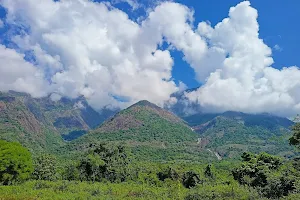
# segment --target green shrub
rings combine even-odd
[[[0,184],[7,185],[13,184],[17,182],[23,181],[29,178],[33,170],[32,158],[30,152],[25,148],[18,143],[14,142],[7,142],[3,140],[0,140]]]
[[[53,180],[57,179],[57,170],[56,159],[53,155],[45,154],[41,154],[35,161],[35,165],[34,169],[33,176],[36,180]]]

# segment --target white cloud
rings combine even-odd
[[[32,51],[36,58],[36,64],[50,77],[52,91],[63,96],[75,97],[79,95],[85,95],[94,107],[100,108],[108,104],[119,106],[128,105],[142,99],[147,99],[155,103],[161,104],[174,92],[179,90],[171,79],[171,73],[173,62],[169,51],[156,49],[162,38],[156,38],[152,41],[148,40],[149,36],[149,25],[140,25],[130,20],[126,14],[103,3],[97,3],[85,0],[66,1],[55,2],[47,0],[40,4],[33,0],[22,0],[11,1],[5,0],[1,3],[8,11],[7,19],[9,23],[19,24],[31,28],[27,34],[16,36],[12,39],[23,51]],[[126,104],[116,101],[113,96],[125,97],[130,101]],[[153,27],[155,32],[160,31],[157,27]]]
[[[208,53],[202,61],[204,66],[210,66],[210,73],[206,80],[204,85],[196,91],[186,95],[191,101],[197,102],[206,110],[218,112],[229,110],[248,112],[269,112],[280,115],[289,116],[300,112],[300,97],[299,93],[300,89],[300,70],[296,67],[284,68],[280,70],[271,67],[273,60],[271,56],[272,52],[270,48],[259,38],[259,27],[257,21],[257,11],[251,7],[249,2],[245,1],[230,9],[229,16],[213,28],[206,24],[200,24],[198,30],[201,35],[206,38],[209,43],[209,48]],[[209,51],[216,48],[220,49],[219,56],[215,55],[209,57]],[[199,65],[200,70],[197,75],[202,78],[201,69]],[[215,67],[211,66],[209,61],[213,61]]]
[[[10,49],[0,44],[0,91],[6,91],[13,90],[21,92],[26,92],[31,94],[35,97],[40,97],[46,95],[49,86],[44,80],[43,73],[30,63],[24,60],[24,55],[18,54],[14,49]]]
[[[6,23],[17,25],[24,29],[21,35],[14,36],[11,40],[18,45],[18,51],[31,52],[35,58],[35,62],[31,64],[23,60],[23,56],[12,50],[20,63],[25,63],[31,75],[15,72],[10,72],[10,76],[14,76],[14,80],[23,77],[29,85],[31,79],[38,80],[34,86],[17,88],[36,95],[55,93],[54,100],[62,96],[75,97],[84,95],[92,106],[99,108],[107,105],[121,107],[129,105],[139,100],[146,99],[160,105],[167,101],[176,102],[170,95],[184,88],[184,83],[177,87],[172,78],[171,72],[174,63],[169,50],[160,50],[160,46],[166,42],[170,49],[174,48],[183,52],[184,58],[196,72],[197,80],[204,85],[196,91],[186,95],[187,105],[199,104],[205,110],[218,112],[228,110],[234,110],[248,112],[270,112],[286,116],[300,111],[300,98],[298,94],[300,87],[300,70],[296,67],[285,68],[278,70],[271,67],[273,60],[271,56],[272,50],[259,37],[258,12],[251,7],[249,2],[245,1],[230,9],[229,16],[213,27],[207,22],[201,22],[194,28],[194,11],[181,4],[168,1],[159,3],[156,7],[148,11],[148,17],[141,17],[138,24],[128,18],[127,14],[106,3],[98,3],[86,0],[66,0],[55,2],[51,0],[44,0],[42,4],[34,0],[2,0],[0,4],[7,9]],[[12,82],[2,81],[4,85],[0,89],[16,89]],[[128,102],[120,102],[113,97],[127,98]],[[125,1],[134,7],[137,2],[133,0]],[[0,65],[8,62],[9,56]],[[44,75],[49,83],[43,80]]]

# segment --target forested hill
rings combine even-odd
[[[169,110],[175,113],[188,123],[192,128],[192,129],[199,134],[199,141],[201,148],[210,150],[217,153],[222,157],[228,157],[232,158],[237,157],[244,151],[248,151],[257,153],[262,151],[287,157],[291,157],[295,156],[294,148],[288,144],[288,139],[291,135],[290,128],[294,123],[289,119],[266,113],[262,113],[252,114],[239,112],[229,111],[222,113],[204,113],[199,105],[191,103],[186,105],[187,97],[184,95],[197,89],[197,88],[174,94],[173,96],[177,98],[178,102],[170,107],[168,107]]]
[[[67,98],[63,98],[57,101],[53,101],[50,97],[40,98],[33,98],[27,94],[10,91],[6,93],[0,92],[0,138],[12,141],[18,141],[31,149],[52,149],[63,143],[62,136],[68,139],[77,138],[76,133],[82,134],[91,129],[96,127],[109,117],[113,115],[116,112],[105,108],[100,113],[91,108],[83,97],[72,100]]]
[[[33,150],[46,150],[55,149],[65,144],[64,140],[71,141],[83,135],[88,135],[79,139],[83,144],[86,139],[97,141],[120,141],[125,142],[136,149],[137,153],[144,154],[167,151],[168,156],[171,148],[175,148],[173,144],[181,145],[183,152],[189,151],[189,155],[200,151],[209,153],[209,151],[217,153],[223,158],[230,157],[230,158],[239,157],[240,153],[244,151],[258,152],[263,151],[288,157],[295,156],[286,139],[290,136],[289,127],[294,123],[288,119],[266,114],[249,114],[237,112],[227,112],[219,114],[199,113],[192,115],[180,117],[147,101],[141,101],[114,115],[116,111],[104,109],[99,113],[90,107],[83,97],[72,100],[65,98],[53,102],[50,97],[40,98],[33,98],[27,94],[10,91],[6,93],[0,93],[0,138],[12,141],[18,141]]]
[[[97,199],[101,198],[108,199],[222,199],[276,199],[280,198],[299,199],[300,188],[299,159],[294,158],[297,153],[296,149],[288,144],[289,138],[292,134],[287,128],[294,123],[286,119],[264,114],[254,115],[232,112],[228,112],[221,114],[201,114],[193,115],[183,119],[168,111],[148,101],[141,101],[117,113],[110,118],[106,117],[101,118],[101,114],[89,109],[84,99],[70,100],[64,98],[58,101],[53,101],[49,98],[35,99],[25,94],[11,92],[0,94],[0,134],[1,138],[0,143],[0,198],[9,199],[49,199],[49,195],[54,199]],[[62,139],[63,134],[81,130],[87,133],[69,142]],[[291,140],[293,145],[299,145],[299,124],[293,128],[294,136]],[[278,155],[269,155],[262,151]],[[105,118],[104,124],[99,123]],[[17,143],[9,141],[18,141],[22,144]]]
[[[199,147],[197,143],[198,134],[193,131],[184,121],[175,115],[147,101],[141,101],[120,112],[113,117],[102,124],[101,126],[75,141],[73,142],[77,145],[82,145],[97,141],[118,142],[124,143],[131,148],[133,152],[140,158],[144,157],[146,159],[153,160],[192,159],[199,159],[203,156],[208,156],[214,159],[215,156],[211,155],[207,152],[203,152]]]

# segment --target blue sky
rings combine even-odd
[[[84,95],[92,106],[98,109],[108,105],[123,108],[144,99],[160,105],[176,103],[177,99],[172,98],[172,94],[187,88],[202,87],[185,95],[185,105],[198,104],[205,112],[221,112],[229,110],[247,112],[268,112],[284,116],[289,116],[300,113],[300,75],[299,42],[300,28],[298,24],[300,17],[300,2],[296,0],[285,1],[257,0],[248,1],[228,0],[154,0],[113,0],[109,1],[97,0],[63,0],[59,1],[45,0],[41,3],[35,0],[0,0],[0,91],[14,90],[29,93],[36,98],[50,95],[53,100],[57,100],[63,96],[74,98]]]

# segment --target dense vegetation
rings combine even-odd
[[[292,145],[296,145],[299,149],[300,147],[300,123],[297,123],[292,127],[293,135],[290,139],[290,144]]]
[[[202,124],[196,124],[198,119],[193,121],[195,125],[192,130],[185,121],[147,101],[142,101],[120,112],[100,126],[95,126],[99,121],[98,115],[88,107],[84,110],[76,108],[78,101],[74,102],[66,99],[54,102],[43,99],[33,99],[25,95],[13,93],[9,96],[0,94],[0,140],[0,162],[0,199],[183,199],[187,200],[208,199],[300,199],[300,160],[296,157],[298,153],[289,143],[298,147],[300,143],[300,125],[296,124],[292,129],[293,133],[289,132],[288,127],[293,123],[286,119],[265,115],[254,116],[241,113],[229,112],[219,115],[207,115]],[[64,136],[71,142],[66,142],[61,139],[61,134],[69,131],[74,134]],[[85,135],[73,141],[73,139],[88,131]],[[88,132],[94,126],[94,130]],[[82,98],[80,102],[84,104]]]
[[[247,151],[256,153],[265,152],[286,157],[290,157],[294,156],[296,152],[293,151],[293,147],[289,145],[288,139],[291,135],[289,128],[290,123],[286,120],[281,121],[282,125],[273,126],[274,120],[272,122],[270,117],[265,117],[258,122],[247,115],[247,118],[236,118],[221,116],[214,118],[205,124],[199,127],[193,127],[199,133],[202,140],[202,147],[208,148],[219,153],[223,157],[237,158],[241,152]],[[270,126],[273,128],[265,128]],[[277,120],[280,118],[274,118]]]
[[[67,140],[76,138],[91,129],[96,127],[109,117],[113,115],[115,111],[104,108],[101,112],[101,114],[97,112],[87,104],[86,100],[82,97],[73,100],[71,99],[63,98],[57,101],[52,101],[50,97],[40,98],[33,98],[28,94],[11,91],[6,93],[0,92],[0,139],[19,142],[24,145],[32,151],[38,152],[43,151],[51,152],[59,146],[64,145],[61,135],[65,136]]]
[[[23,182],[24,178],[14,181],[12,186],[0,186],[0,197],[6,199],[50,199],[96,199],[184,199],[188,200],[195,199],[274,199],[280,198],[285,199],[300,199],[300,159],[289,160],[264,153],[259,154],[243,153],[241,161],[225,161],[210,163],[204,162],[186,162],[182,161],[164,162],[150,162],[137,160],[130,150],[122,145],[116,145],[112,143],[95,143],[89,145],[83,152],[78,153],[78,157],[71,160],[61,160],[52,155],[42,154],[26,165],[34,166],[30,178],[28,182]],[[19,160],[9,158],[14,156],[10,154],[0,161],[0,165],[11,159],[17,166],[19,161],[27,158],[29,152],[18,144],[1,141],[8,146],[16,145],[21,147],[15,151],[28,152],[24,154],[18,153]],[[8,185],[2,179],[1,184]],[[2,148],[0,154],[7,150]],[[16,172],[7,172],[13,174]]]
[[[18,143],[8,142],[1,140],[0,141],[0,183],[4,185],[9,185],[13,184],[17,182],[21,182],[29,178],[31,174],[33,171],[33,165],[31,156],[30,152],[19,144]]]
[[[122,111],[107,121],[101,126],[75,141],[69,143],[67,151],[80,147],[85,148],[86,145],[94,141],[103,141],[120,143],[120,142],[129,147],[138,160],[151,161],[189,160],[197,160],[206,158],[211,161],[215,156],[200,149],[197,143],[197,139],[198,135],[194,132],[181,119],[149,102],[145,101],[142,101]]]

